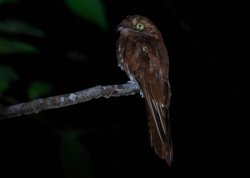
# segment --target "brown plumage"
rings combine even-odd
[[[160,32],[154,24],[148,18],[137,15],[129,16],[120,23],[117,30],[120,32],[120,36],[117,42],[117,57],[119,66],[126,72],[131,81],[138,83],[141,90],[141,94],[145,97],[148,114],[148,121],[151,145],[159,157],[167,161],[168,165],[171,165],[173,157],[173,153],[172,146],[170,128],[169,109],[171,93],[169,81],[169,62],[168,53]]]

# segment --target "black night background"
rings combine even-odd
[[[215,1],[199,1],[195,0],[187,1],[176,0],[142,1],[128,0],[124,1],[92,0],[57,0],[49,1],[35,0],[0,0],[0,107],[26,102],[32,99],[64,94],[89,88],[98,85],[124,84],[128,81],[126,74],[118,68],[115,51],[117,38],[116,27],[127,15],[139,14],[149,18],[158,27],[162,34],[169,53],[170,65],[170,82],[173,95],[171,99],[170,112],[173,144],[174,150],[174,160],[171,168],[156,156],[150,146],[148,135],[145,105],[139,94],[130,96],[105,99],[101,98],[73,106],[45,111],[35,114],[8,119],[0,121],[0,177],[60,177],[65,178],[88,177],[152,177],[203,176],[236,171],[238,156],[237,149],[239,141],[235,133],[238,126],[236,120],[241,117],[239,100],[242,94],[240,77],[244,72],[241,59],[235,60],[231,52],[233,38],[231,21],[234,17],[231,10],[232,4]],[[89,4],[94,9],[88,8],[85,15],[75,12]],[[24,23],[30,27],[23,27],[21,23]]]

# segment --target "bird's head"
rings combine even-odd
[[[161,34],[154,24],[147,18],[139,15],[134,15],[132,16],[128,16],[118,25],[117,30],[118,31],[123,35],[131,34],[132,36],[133,34],[136,35],[149,36],[157,39],[161,38]]]

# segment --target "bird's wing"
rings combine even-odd
[[[140,72],[140,75],[136,77],[137,80],[144,94],[146,100],[148,113],[148,119],[150,138],[151,146],[154,147],[156,154],[161,158],[166,160],[169,165],[171,164],[173,155],[172,146],[170,126],[169,109],[169,105],[170,101],[171,93],[168,77],[168,69],[168,58],[167,53],[163,54],[159,50],[155,45],[149,45],[141,47],[144,55],[143,59],[149,59],[144,65],[139,65],[142,67],[147,67],[144,69],[140,69],[145,72]]]
[[[148,113],[148,119],[150,138],[151,145],[154,149],[156,153],[161,159],[165,159],[170,166],[173,158],[171,138],[170,130],[169,107],[171,93],[170,86],[168,80],[168,55],[164,43],[158,44],[160,43],[151,44],[145,43],[142,46],[137,43],[132,43],[128,44],[130,41],[124,38],[120,38],[117,44],[117,57],[120,67],[126,72],[129,77],[131,81],[137,82],[140,87],[142,93],[146,100]],[[126,44],[126,47],[122,45],[120,44]],[[161,46],[164,49],[160,49]]]
[[[170,122],[168,108],[165,106],[160,105],[162,104],[157,103],[157,101],[151,98],[147,94],[148,90],[143,87],[144,88],[144,95],[146,99],[147,108],[148,116],[148,122],[150,138],[150,142],[156,153],[161,159],[165,159],[170,166],[171,164],[173,155],[171,138],[170,129]],[[143,84],[146,85],[148,84]]]

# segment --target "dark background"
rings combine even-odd
[[[216,175],[217,173],[236,172],[239,155],[238,147],[239,138],[235,133],[238,127],[237,119],[242,117],[240,111],[241,83],[243,79],[239,76],[244,74],[243,64],[240,58],[235,59],[232,48],[232,41],[234,40],[232,20],[237,9],[230,4],[214,1],[183,1],[179,0],[151,1],[104,1],[108,20],[109,29],[106,34],[94,24],[80,18],[71,12],[62,1],[22,0],[14,5],[7,5],[0,8],[0,19],[9,18],[19,18],[43,30],[47,36],[41,39],[24,36],[18,37],[36,45],[42,53],[31,55],[17,54],[0,56],[0,63],[12,66],[17,72],[21,80],[15,82],[5,94],[15,97],[20,102],[28,101],[26,90],[28,85],[35,80],[47,81],[53,84],[53,91],[49,96],[58,95],[80,90],[97,85],[105,85],[127,83],[128,77],[118,68],[115,53],[115,45],[118,35],[115,31],[118,24],[128,15],[138,14],[146,16],[152,20],[161,31],[169,52],[170,62],[170,81],[173,93],[171,104],[171,118],[174,152],[174,162],[170,169],[164,161],[158,158],[150,147],[149,143],[144,102],[139,95],[107,99],[99,99],[64,108],[41,112],[37,115],[26,116],[0,121],[0,177],[9,177],[13,175],[39,177],[76,177],[82,175],[86,177],[139,177],[195,176]],[[62,156],[74,154],[85,154],[82,159],[65,161]],[[70,50],[84,56],[79,59],[70,59],[67,55]],[[64,142],[64,134],[77,135],[78,141],[74,137]],[[64,151],[70,149],[71,141],[73,146],[71,151]],[[73,165],[72,161],[75,165],[73,169],[66,164]]]

